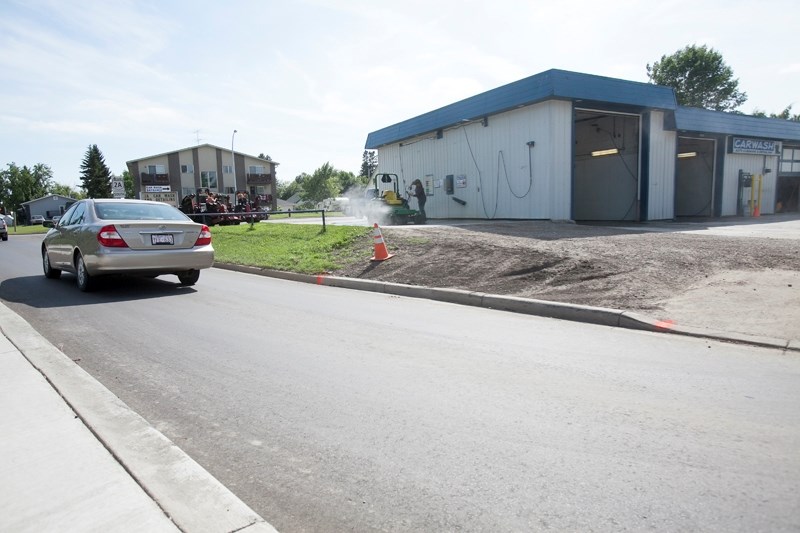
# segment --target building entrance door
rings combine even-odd
[[[679,217],[711,217],[713,213],[714,165],[716,143],[714,140],[682,137],[678,137],[678,143],[676,173],[676,207],[675,214]]]

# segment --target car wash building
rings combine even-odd
[[[426,211],[430,218],[537,219],[592,221],[641,221],[673,219],[679,217],[716,217],[798,210],[797,185],[800,180],[800,123],[680,107],[669,87],[552,69],[370,133],[365,148],[378,150],[379,172],[397,174],[403,189],[420,178],[428,196]]]

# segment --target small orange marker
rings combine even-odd
[[[370,261],[383,261],[393,257],[394,254],[389,254],[380,229],[377,223],[375,223],[373,232],[374,244],[374,254]]]

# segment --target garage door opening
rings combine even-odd
[[[784,145],[782,152],[777,181],[776,198],[776,212],[780,213],[784,212],[800,212],[800,146],[792,146]]]
[[[676,175],[676,200],[675,213],[677,217],[711,217],[713,213],[713,201],[715,145],[715,140],[679,137],[678,141]]]
[[[638,221],[639,214],[640,116],[607,113],[585,110],[575,110],[575,134],[573,208],[573,219],[587,221]]]

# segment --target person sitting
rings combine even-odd
[[[211,212],[217,212],[219,208],[219,205],[213,193],[206,189],[206,196],[205,201],[206,207],[206,211]]]

